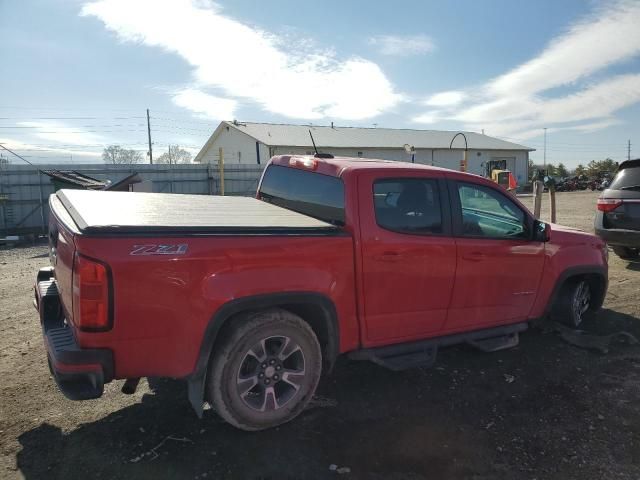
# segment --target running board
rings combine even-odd
[[[527,330],[527,322],[504,326],[428,339],[422,341],[398,344],[382,347],[362,349],[349,353],[348,358],[355,360],[363,360],[370,361],[391,370],[398,371],[418,367],[429,367],[433,365],[436,359],[438,348],[458,344],[466,343],[484,352],[493,352],[517,346],[519,341],[519,333]]]

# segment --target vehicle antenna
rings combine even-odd
[[[311,138],[314,149],[316,155],[320,154],[319,153],[318,151],[314,140],[310,129],[309,128],[309,133]]]

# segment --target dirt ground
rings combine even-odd
[[[335,477],[377,479],[640,479],[640,346],[615,344],[606,355],[568,345],[556,334],[532,329],[522,335],[519,347],[487,355],[463,346],[441,350],[435,367],[394,373],[368,363],[340,360],[333,374],[323,380],[312,406],[290,425],[259,433],[243,433],[221,422],[211,410],[199,421],[188,404],[183,383],[170,380],[144,382],[133,397],[120,394],[121,381],[108,384],[104,398],[85,402],[67,401],[56,389],[47,369],[36,313],[31,305],[31,288],[37,268],[48,265],[45,246],[0,250],[0,478],[189,478],[310,479]],[[585,328],[601,334],[626,330],[640,338],[640,264],[632,264],[611,255],[609,292],[603,309]],[[596,195],[590,192],[559,194],[559,222],[591,231]],[[350,474],[330,471],[331,465],[350,468]]]

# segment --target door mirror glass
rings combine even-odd
[[[551,229],[550,224],[537,220],[536,220],[534,224],[534,241],[547,242],[550,240]]]

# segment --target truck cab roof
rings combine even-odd
[[[271,164],[282,166],[305,168],[323,174],[337,177],[341,177],[348,172],[363,170],[394,169],[405,169],[451,172],[451,170],[438,167],[400,161],[376,159],[345,157],[321,158],[310,155],[278,155],[271,158]]]

